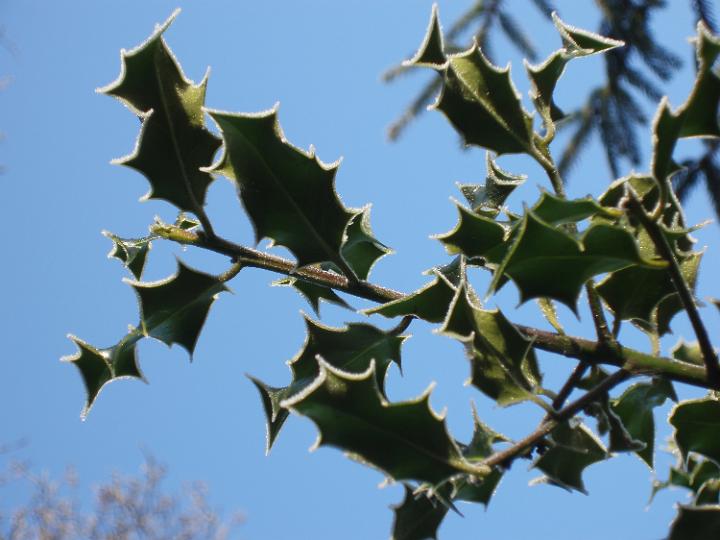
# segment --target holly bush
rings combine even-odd
[[[435,537],[443,517],[461,501],[486,505],[515,460],[529,460],[549,484],[584,493],[583,470],[627,451],[654,467],[654,409],[669,400],[675,403],[668,419],[678,463],[653,490],[672,485],[690,489],[694,499],[679,508],[669,539],[716,538],[720,533],[720,368],[693,291],[704,252],[698,250],[671,182],[683,169],[673,158],[677,142],[686,138],[719,138],[720,38],[700,22],[695,40],[697,75],[684,103],[674,109],[664,97],[658,104],[651,132],[653,153],[650,170],[618,178],[596,197],[569,199],[551,147],[565,115],[552,96],[568,64],[622,47],[624,42],[574,27],[552,15],[563,46],[537,65],[526,64],[533,111],[526,110],[507,70],[493,65],[476,43],[465,51],[448,53],[435,8],[424,41],[406,65],[430,69],[439,75],[440,91],[432,108],[444,114],[466,146],[486,149],[486,184],[459,186],[466,202],[457,204],[458,222],[449,232],[435,236],[453,258],[429,270],[428,284],[411,294],[395,291],[370,281],[371,268],[390,251],[371,231],[369,208],[346,208],[334,189],[338,163],[328,164],[285,140],[276,108],[250,115],[205,108],[207,77],[198,85],[187,79],[162,36],[174,15],[137,48],[122,54],[121,76],[100,91],[118,99],[142,120],[133,154],[116,161],[143,174],[151,185],[148,197],[167,201],[180,211],[175,223],[154,222],[147,236],[129,239],[110,234],[114,256],[128,269],[139,304],[139,321],[116,345],[101,349],[71,335],[79,351],[66,359],[79,370],[87,390],[86,415],[104,385],[119,378],[144,378],[138,366],[137,344],[146,337],[181,346],[192,354],[212,304],[240,271],[255,267],[284,276],[276,283],[296,288],[317,311],[321,299],[351,309],[338,292],[377,303],[363,314],[397,321],[389,330],[361,321],[336,329],[306,317],[306,343],[291,362],[288,385],[277,388],[252,377],[267,416],[267,450],[273,446],[291,412],[312,419],[320,433],[317,444],[335,447],[405,486],[405,499],[396,507],[392,538],[409,540]],[[472,387],[502,408],[527,401],[543,410],[543,420],[527,435],[514,441],[483,422],[473,407],[474,431],[470,440],[458,441],[429,404],[430,390],[413,400],[392,403],[385,392],[385,376],[393,362],[399,367],[406,333],[416,318],[437,325],[437,332],[461,342],[469,362]],[[267,238],[290,251],[292,261],[218,235],[204,207],[207,189],[217,176],[231,179],[258,241]],[[142,282],[143,269],[153,242],[168,242],[227,256],[227,271],[214,276],[178,261],[176,274],[160,282]],[[548,186],[535,201],[514,201],[511,195],[526,177],[499,167],[499,156],[524,153],[547,174]],[[482,304],[502,287],[516,287],[521,303],[535,299],[549,330],[513,323],[513,309],[485,309]],[[593,337],[568,336],[556,315],[558,303],[578,314],[581,297],[588,303],[594,328]],[[663,355],[658,342],[681,312],[689,318],[696,341],[682,342]],[[550,355],[565,357],[575,368],[557,389],[545,384],[541,367]],[[620,343],[621,328],[629,323],[650,337],[649,353]],[[699,389],[698,397],[679,402],[674,386],[680,384]]]

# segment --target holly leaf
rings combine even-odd
[[[680,361],[696,365],[704,366],[704,362],[702,352],[697,341],[692,343],[687,343],[681,338],[675,346],[671,350],[671,356]]]
[[[108,383],[117,379],[130,378],[146,381],[137,363],[136,343],[144,336],[139,329],[132,329],[117,345],[108,348],[99,349],[72,335],[67,336],[76,344],[78,351],[73,355],[64,357],[60,360],[71,363],[78,369],[83,380],[87,395],[86,402],[81,413],[81,418],[85,419],[103,387]]]
[[[281,428],[288,416],[288,411],[280,405],[282,401],[304,390],[316,379],[320,372],[317,358],[322,357],[327,363],[344,372],[363,373],[375,361],[378,387],[384,394],[384,382],[388,367],[393,361],[401,369],[400,349],[407,336],[399,336],[362,323],[353,323],[344,328],[336,328],[325,326],[306,317],[307,338],[304,347],[289,363],[292,374],[292,382],[286,387],[277,388],[269,386],[255,379],[251,378],[260,393],[266,415],[267,429],[267,451],[269,452]]]
[[[481,214],[487,213],[494,217],[502,207],[506,200],[515,189],[524,183],[527,178],[527,175],[514,175],[500,168],[491,157],[491,152],[486,152],[486,164],[487,172],[485,185],[465,184],[459,184],[459,188],[470,205],[473,211]]]
[[[531,340],[522,335],[512,323],[498,310],[484,310],[474,305],[468,295],[467,288],[463,282],[458,288],[440,333],[459,340],[465,345],[471,365],[471,381],[474,386],[501,406],[511,405],[527,400],[537,400],[533,390],[540,385],[542,377],[539,371]]]
[[[207,170],[229,177],[237,183],[242,201],[253,225],[257,242],[267,236],[273,243],[287,247],[297,259],[298,267],[328,261],[350,277],[355,275],[341,255],[346,228],[356,214],[342,204],[334,188],[334,183],[339,163],[324,164],[316,156],[312,148],[306,153],[286,141],[277,119],[277,106],[269,111],[257,114],[242,114],[208,111],[221,130],[225,145],[221,160]]]
[[[687,461],[689,452],[695,452],[713,461],[720,466],[720,439],[717,435],[720,428],[720,403],[713,396],[700,399],[683,401],[674,407],[669,416],[669,422],[675,429],[673,437],[683,459]]]
[[[468,257],[483,257],[489,252],[503,243],[507,234],[506,228],[492,219],[475,213],[458,204],[457,208],[459,215],[459,219],[455,228],[448,232],[434,237],[444,245],[450,255],[462,253]]]
[[[637,383],[626,389],[620,397],[612,402],[612,409],[619,417],[623,425],[634,440],[638,440],[644,443],[644,447],[635,453],[652,469],[654,453],[655,425],[653,413],[653,409],[664,404],[667,399],[677,402],[677,397],[671,383],[663,379],[655,379],[650,383]]]
[[[366,315],[379,314],[389,318],[408,315],[414,315],[419,318],[432,323],[440,323],[445,319],[448,308],[455,294],[457,285],[463,272],[461,259],[458,257],[448,265],[431,269],[427,272],[436,276],[433,282],[410,294],[400,299],[363,311]]]
[[[442,112],[462,137],[466,145],[475,145],[494,151],[498,154],[511,153],[533,153],[533,141],[532,116],[523,109],[519,94],[510,80],[510,68],[501,69],[489,62],[476,44],[468,50],[449,57],[444,68],[443,86],[440,95],[433,106]]]
[[[137,170],[147,177],[151,187],[145,198],[163,199],[186,211],[197,212],[204,204],[207,189],[213,178],[199,168],[209,165],[220,144],[220,140],[205,128],[203,110],[207,81],[207,77],[198,85],[187,79],[162,36],[177,15],[177,11],[162,25],[158,26],[153,34],[140,46],[130,51],[121,51],[122,70],[117,80],[97,91],[116,97],[139,115],[142,120],[142,128],[133,153],[114,162]]]
[[[311,283],[292,277],[286,277],[273,282],[272,286],[281,286],[292,287],[309,302],[315,313],[319,316],[320,312],[319,309],[321,300],[349,309],[353,308],[331,288]]]
[[[587,467],[608,457],[606,450],[589,429],[582,424],[573,427],[566,422],[557,426],[548,437],[551,447],[534,462],[533,467],[537,468],[542,471],[550,482],[568,490],[576,490],[582,493],[587,494],[582,477],[582,473]]]
[[[353,216],[348,223],[345,233],[345,239],[342,245],[341,252],[343,258],[359,279],[364,280],[368,278],[371,269],[378,260],[388,254],[392,253],[391,249],[384,245],[375,238],[370,227],[369,219],[370,209],[369,204]]]
[[[678,514],[671,526],[668,540],[705,540],[720,537],[720,506],[716,505],[692,506],[682,505],[678,505]]]
[[[141,315],[141,328],[144,335],[156,338],[170,346],[174,343],[181,345],[192,356],[196,343],[211,306],[219,293],[229,290],[218,277],[203,273],[190,268],[178,259],[178,270],[176,274],[164,280],[151,283],[144,283],[128,281],[138,295]]]
[[[625,320],[635,320],[640,321],[646,325],[652,325],[659,307],[664,300],[670,301],[674,297],[677,301],[677,293],[666,269],[654,269],[637,266],[633,266],[610,273],[597,287],[598,292],[608,306],[618,318]],[[695,283],[698,269],[703,253],[692,253],[680,262],[681,271],[691,284]],[[663,329],[668,330],[669,321],[678,311],[674,309],[670,310],[671,305],[667,304],[663,311]]]
[[[454,440],[448,433],[444,420],[431,410],[429,403],[429,391],[414,400],[389,404],[383,397],[379,387],[374,360],[366,372],[358,374],[343,372],[319,358],[320,373],[314,382],[303,391],[282,402],[282,406],[310,418],[317,426],[320,432],[316,446],[332,446],[342,449],[355,459],[370,464],[386,473],[391,478],[398,481],[411,480],[437,485],[458,474],[484,475],[490,471],[485,467],[471,464],[464,458]]]
[[[437,539],[437,531],[449,508],[434,496],[427,492],[422,492],[416,495],[407,484],[403,484],[405,493],[403,501],[398,505],[391,507],[394,513],[394,517],[391,540],[418,540]]]
[[[484,504],[486,508],[495,492],[503,475],[502,468],[496,467],[487,475],[481,478],[472,478],[464,477],[454,482],[454,490],[453,499]],[[479,461],[493,454],[493,445],[498,442],[509,442],[508,438],[496,432],[479,419],[474,404],[472,408],[474,424],[474,428],[472,440],[463,450],[464,456],[471,461]]]
[[[578,296],[584,283],[597,274],[615,271],[634,264],[652,267],[664,267],[667,263],[645,259],[640,256],[635,240],[625,228],[594,222],[578,240],[566,232],[539,219],[531,210],[524,216],[512,247],[495,273],[488,295],[496,290],[505,273],[518,285],[522,303],[532,298],[546,297],[563,303],[575,311]]]
[[[148,252],[151,248],[154,237],[149,236],[136,239],[126,239],[119,237],[108,231],[103,231],[103,235],[109,238],[113,243],[113,247],[108,254],[108,258],[116,258],[130,271],[135,278],[139,280],[142,276]]]
[[[569,223],[577,223],[586,219],[591,218],[597,215],[610,218],[616,218],[623,214],[622,212],[602,206],[591,197],[571,200],[563,199],[543,190],[540,198],[536,204],[532,207],[532,211],[536,217],[552,225],[557,225]]]
[[[531,65],[525,60],[525,67],[532,85],[530,95],[537,109],[548,127],[555,121],[562,119],[565,115],[555,103],[553,97],[554,91],[558,81],[564,72],[567,63],[576,58],[604,52],[623,45],[624,42],[605,37],[598,34],[575,28],[563,22],[554,12],[553,20],[562,38],[564,47],[550,55],[545,61],[538,65]]]
[[[437,4],[433,4],[430,21],[423,41],[415,55],[409,60],[403,62],[403,65],[410,66],[415,66],[426,67],[441,70],[447,61],[444,50],[444,41],[439,19]]]
[[[697,137],[720,137],[720,129],[717,113],[720,102],[720,77],[713,69],[720,52],[720,38],[712,34],[702,20],[697,27],[696,49],[697,69],[696,80],[688,98],[676,111],[672,111],[667,98],[663,98],[658,108],[653,125],[653,156],[652,167],[653,175],[665,192],[671,191],[666,179],[679,168],[673,160],[673,155],[676,144],[680,138]]]
[[[596,33],[574,27],[564,22],[558,17],[556,13],[552,14],[553,21],[561,37],[565,49],[571,53],[576,53],[583,56],[606,52],[612,49],[625,45],[624,42],[603,36]]]

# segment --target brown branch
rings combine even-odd
[[[710,383],[703,367],[660,356],[655,356],[622,346],[610,347],[603,343],[520,325],[514,325],[532,341],[535,348],[592,364],[607,364],[624,368],[635,375],[655,375],[703,388],[720,389],[720,385]],[[301,280],[380,303],[401,299],[407,295],[400,292],[364,281],[351,282],[344,276],[312,266],[299,268],[292,261],[234,243],[219,237],[209,238],[200,233],[184,230],[171,225],[157,224],[151,227],[152,234],[186,245],[192,245],[226,255],[242,266],[258,268],[297,278]]]

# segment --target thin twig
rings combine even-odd
[[[647,231],[659,254],[669,264],[668,269],[669,274],[683,307],[687,313],[697,338],[702,355],[709,382],[717,387],[720,383],[720,366],[717,355],[710,340],[709,335],[699,314],[693,295],[688,284],[684,278],[676,257],[665,235],[657,222],[650,219],[634,191],[630,191],[627,205]]]
[[[569,419],[633,374],[621,368],[605,379],[595,387],[573,402],[569,404],[558,412],[553,419],[543,420],[539,426],[530,434],[507,448],[493,454],[481,462],[481,464],[490,467],[506,465],[514,459],[535,446],[556,427],[561,423]]]

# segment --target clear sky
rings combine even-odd
[[[119,263],[104,256],[112,246],[100,233],[104,228],[124,237],[142,236],[155,215],[174,220],[173,207],[161,201],[137,203],[148,187],[143,176],[108,162],[131,151],[140,125],[119,103],[93,91],[115,79],[120,68],[118,49],[135,47],[179,6],[184,9],[165,36],[191,79],[199,80],[211,65],[207,105],[213,108],[246,112],[265,110],[280,101],[280,120],[289,140],[302,148],[314,144],[324,162],[344,157],[336,185],[346,205],[358,207],[372,201],[372,224],[378,238],[398,252],[378,263],[371,280],[406,292],[427,282],[421,271],[448,260],[440,244],[427,236],[452,229],[457,215],[449,197],[460,197],[454,183],[484,180],[484,151],[462,151],[449,125],[437,112],[424,115],[397,144],[387,143],[385,129],[419,89],[426,74],[409,77],[389,86],[380,82],[380,72],[410,55],[421,41],[430,12],[431,0],[359,1],[99,1],[0,0],[0,21],[16,53],[0,50],[0,75],[12,78],[0,95],[0,154],[4,240],[0,273],[3,354],[0,363],[0,442],[30,441],[20,456],[56,476],[72,463],[86,488],[109,478],[113,471],[135,473],[146,448],[170,467],[172,487],[196,478],[209,482],[212,503],[247,516],[237,537],[250,540],[329,539],[363,540],[388,537],[392,514],[386,507],[402,499],[399,485],[378,489],[383,476],[346,459],[337,449],[309,451],[317,432],[309,420],[291,417],[270,456],[264,457],[264,417],[258,395],[246,372],[278,387],[290,380],[286,363],[303,345],[304,331],[300,310],[311,310],[291,289],[267,287],[276,276],[253,270],[243,271],[213,308],[191,365],[184,350],[149,341],[140,347],[141,364],[150,385],[128,380],[107,386],[86,422],[78,420],[85,394],[76,369],[57,360],[74,351],[68,331],[102,348],[114,343],[137,318],[136,300]],[[441,539],[658,539],[665,533],[682,493],[663,493],[647,511],[651,472],[635,456],[621,456],[586,470],[587,497],[544,485],[526,487],[538,474],[519,461],[504,479],[487,512],[478,506],[463,506],[464,518],[451,514],[441,529]],[[484,421],[515,438],[527,433],[541,416],[528,405],[501,411],[470,387],[461,387],[469,368],[458,343],[431,333],[432,327],[416,322],[403,352],[404,378],[391,369],[387,390],[394,401],[414,397],[436,380],[432,401],[435,410],[447,409],[449,428],[459,439],[468,439],[471,430],[470,401],[474,400]],[[210,187],[208,212],[221,233],[251,245],[251,229],[227,180]],[[657,19],[657,35],[692,65],[687,39],[694,31],[686,2],[677,1]],[[572,196],[598,194],[611,179],[598,145],[592,144],[568,185]],[[557,94],[568,110],[581,101],[585,89],[601,80],[599,57],[572,64]],[[512,1],[544,56],[560,45],[556,33],[525,0]],[[700,297],[716,294],[717,224],[696,235],[710,247],[700,279]],[[502,158],[502,167],[530,174],[527,184],[511,202],[519,209],[524,196],[532,201],[547,180],[523,158]],[[559,0],[555,3],[566,22],[594,29],[597,15],[594,1]],[[541,325],[532,302],[513,313],[517,291],[507,286],[497,298],[513,320]],[[156,244],[145,278],[160,279],[175,271],[172,250]],[[525,95],[528,87],[517,54],[500,38],[493,49],[497,60],[511,60],[517,85]],[[227,264],[221,258],[177,250],[185,262],[208,271],[221,271]],[[560,382],[571,365],[558,357],[542,357],[549,380]],[[692,84],[686,68],[670,87],[671,103],[679,104]],[[691,223],[712,215],[700,190],[689,204]],[[325,305],[324,322],[336,325],[363,317]],[[448,25],[469,2],[440,1],[441,19]],[[587,326],[564,309],[559,313],[571,332],[589,334]],[[16,493],[0,492],[2,508],[16,504]],[[676,334],[690,336],[686,321],[676,321]],[[377,316],[370,321],[384,328],[393,324]],[[717,314],[706,310],[711,327],[717,328]],[[631,342],[646,348],[644,340],[630,335]],[[657,411],[661,425],[668,408]]]

